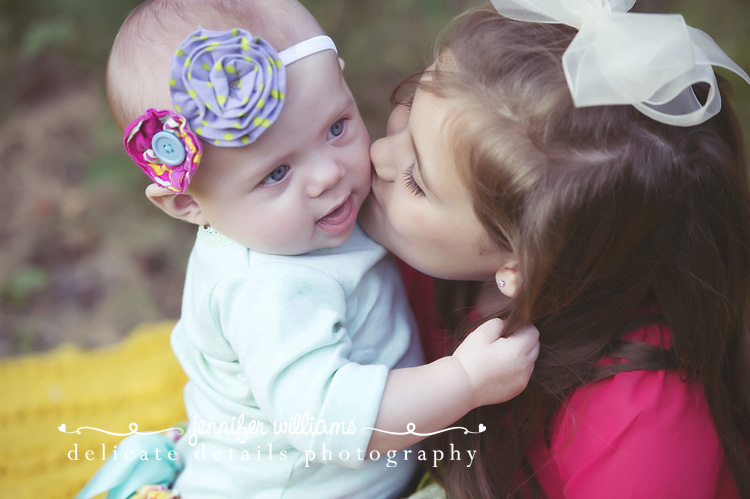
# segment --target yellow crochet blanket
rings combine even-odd
[[[157,431],[168,428],[186,419],[181,391],[187,379],[170,349],[169,336],[174,322],[143,325],[129,335],[124,341],[111,347],[85,351],[72,346],[65,346],[48,353],[0,360],[0,497],[18,499],[69,499],[75,496],[123,437],[98,431],[123,434],[130,432],[132,423],[136,423],[139,431]]]

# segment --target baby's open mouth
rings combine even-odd
[[[332,235],[337,235],[345,233],[356,221],[356,209],[354,201],[350,194],[344,202],[325,216],[316,221],[317,225],[325,232]]]

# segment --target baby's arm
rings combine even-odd
[[[503,329],[503,322],[497,318],[481,325],[467,337],[454,354],[423,366],[393,370],[389,373],[377,417],[375,428],[389,432],[405,432],[408,424],[413,422],[416,433],[432,433],[444,429],[476,407],[504,402],[511,399],[523,391],[532,373],[534,364],[539,352],[538,330],[533,326],[529,326],[507,337],[500,337]],[[370,450],[384,452],[405,448],[425,438],[414,434],[400,435],[374,431],[368,446],[368,455]]]
[[[396,436],[374,431],[369,435],[359,430],[369,427],[395,432],[405,432],[409,423],[414,423],[416,432],[428,433],[444,429],[475,407],[506,401],[521,392],[527,384],[537,353],[538,333],[533,327],[501,339],[502,323],[498,320],[489,321],[470,334],[453,355],[424,366],[390,370],[381,363],[360,363],[353,360],[354,345],[346,326],[346,299],[340,283],[326,274],[307,266],[284,263],[267,263],[262,266],[229,275],[216,290],[216,310],[226,339],[231,346],[245,375],[254,402],[270,423],[291,421],[298,415],[309,415],[317,422],[354,424],[355,434],[335,434],[302,432],[279,436],[301,451],[320,456],[328,450],[334,459],[326,462],[351,466],[359,463],[336,459],[342,449],[357,454],[360,449],[379,450],[403,449],[422,439],[415,435]],[[384,318],[377,324],[386,331],[393,324]],[[380,341],[370,348],[388,347]]]

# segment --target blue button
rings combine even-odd
[[[186,155],[186,151],[182,142],[175,134],[165,131],[160,131],[153,136],[152,141],[152,148],[156,156],[165,164],[175,166],[180,165],[184,162]]]

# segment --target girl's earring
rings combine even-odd
[[[518,283],[520,278],[517,271],[518,265],[516,261],[510,261],[501,269],[496,272],[495,277],[495,282],[501,293],[508,297],[513,297],[517,291]]]

